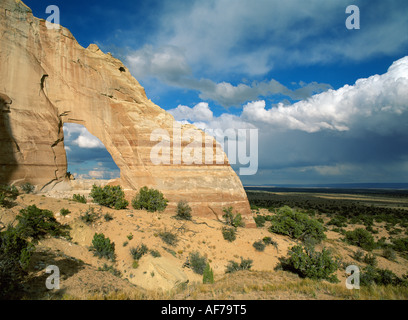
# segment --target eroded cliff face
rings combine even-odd
[[[221,156],[223,163],[216,163],[216,151],[213,156],[214,161],[209,164],[205,151],[198,155],[202,159],[201,164],[174,161],[177,154],[182,154],[188,142],[174,143],[173,137],[178,135],[178,128],[173,132],[175,122],[173,117],[148,99],[143,88],[122,63],[109,54],[105,54],[93,43],[87,48],[81,47],[67,28],[47,29],[45,20],[34,18],[30,9],[19,0],[2,0],[0,4],[0,123],[2,127],[0,131],[0,181],[15,184],[29,182],[44,190],[52,188],[65,179],[67,161],[64,146],[63,123],[81,123],[105,145],[121,172],[120,183],[126,188],[137,190],[144,185],[160,189],[173,204],[183,198],[191,204],[195,214],[212,216],[214,211],[222,215],[222,207],[231,206],[244,215],[250,215],[250,210],[246,195],[240,180],[230,166],[224,152]],[[152,141],[152,132],[160,128],[169,133],[170,163],[157,164],[157,159],[152,159],[152,150],[160,140]],[[182,126],[181,135],[189,129],[202,136],[204,141],[213,141],[215,151],[217,144],[213,138],[190,126]]]

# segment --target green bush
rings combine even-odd
[[[319,279],[325,279],[331,282],[339,282],[335,274],[340,264],[338,260],[333,259],[329,251],[323,248],[322,252],[315,251],[314,248],[309,247],[305,247],[301,245],[297,245],[289,249],[289,257],[285,258],[280,258],[280,266],[278,266],[284,270],[293,272],[304,278]]]
[[[10,225],[5,231],[0,232],[0,299],[10,299],[19,298],[15,295],[22,291],[22,283],[27,273],[26,269],[29,263],[34,246],[25,239],[22,236],[19,229]]]
[[[262,240],[265,245],[271,245],[275,247],[277,251],[278,249],[278,243],[275,241],[270,237],[264,237]]]
[[[360,274],[360,284],[364,286],[369,286],[374,284],[377,285],[392,285],[396,286],[402,284],[404,281],[397,276],[391,271],[387,269],[383,269],[377,268],[369,265],[363,269]]]
[[[15,186],[1,185],[0,186],[0,207],[11,207],[13,204],[13,200],[14,200],[18,197],[19,193],[17,188]]]
[[[61,237],[69,238],[69,232],[70,226],[60,224],[54,217],[52,212],[48,210],[43,210],[38,208],[34,205],[33,205],[21,210],[20,209],[20,214],[15,218],[19,222],[17,226],[21,236],[24,238],[31,238],[35,242],[39,240],[49,234],[54,237],[62,236]]]
[[[74,194],[73,197],[72,201],[73,199],[73,201],[86,204],[87,202],[86,197],[84,195]]]
[[[361,250],[356,250],[358,251],[354,252],[352,257],[354,257],[352,258],[359,262],[362,262],[364,258],[364,252]]]
[[[341,215],[337,215],[332,218],[331,219],[327,224],[328,225],[333,225],[339,228],[342,228],[347,226],[347,218],[345,216]]]
[[[264,226],[266,221],[266,220],[265,216],[261,215],[257,215],[253,218],[255,222],[257,227],[260,228]]]
[[[374,240],[374,238],[371,233],[366,230],[362,228],[358,228],[352,231],[347,231],[345,234],[345,239],[347,243],[358,246],[365,250],[369,251],[373,250],[376,246],[376,244]]]
[[[109,260],[115,261],[115,243],[111,242],[109,238],[105,238],[105,236],[102,232],[101,234],[95,233],[92,241],[92,245],[90,249],[92,251],[94,251],[94,255],[98,256],[100,258],[106,258]]]
[[[383,257],[391,261],[396,261],[397,257],[395,250],[394,250],[391,248],[384,248],[383,251]]]
[[[188,263],[187,263],[192,270],[196,273],[200,275],[203,275],[205,269],[207,264],[207,260],[206,257],[202,256],[201,256],[199,252],[192,252],[191,254],[190,252],[188,259]]]
[[[95,212],[95,208],[90,206],[89,207],[85,212],[84,214],[81,213],[80,217],[82,221],[83,221],[87,224],[91,224],[97,220],[100,216],[100,212]]]
[[[176,217],[177,219],[186,220],[191,220],[192,218],[191,212],[192,210],[188,203],[187,202],[182,200],[183,201],[179,201],[177,207],[177,212]]]
[[[158,190],[154,189],[150,189],[145,186],[140,189],[138,194],[134,197],[132,201],[132,205],[134,209],[140,210],[144,209],[150,212],[160,211],[159,212],[163,211],[167,206],[168,200],[164,198],[163,194]]]
[[[265,244],[266,245],[272,244],[273,241],[272,238],[268,236],[269,237],[264,237],[262,240]]]
[[[11,298],[20,291],[23,280],[27,274],[26,270],[29,264],[34,247],[34,243],[48,235],[55,236],[63,236],[69,238],[69,231],[70,227],[65,225],[61,225],[53,216],[52,212],[48,210],[42,210],[33,205],[21,210],[19,215],[15,216],[18,223],[16,227],[8,226],[5,231],[0,232],[0,298]]]
[[[172,246],[174,246],[177,244],[178,240],[177,235],[167,231],[162,231],[164,232],[160,232],[159,235],[162,240],[163,241],[168,244]]]
[[[134,260],[138,260],[149,251],[146,245],[142,244],[135,248],[131,248],[130,251],[131,254]]]
[[[234,215],[232,211],[233,209],[232,207],[228,207],[223,209],[224,214],[223,217],[227,225],[232,226],[236,228],[245,226],[245,224],[242,220],[242,217],[240,213],[238,213]]]
[[[124,209],[128,206],[129,202],[125,199],[125,195],[121,187],[122,186],[113,186],[107,185],[103,187],[104,188],[94,185],[93,186],[90,195],[93,199],[93,201],[103,206],[111,208],[118,209],[116,210]]]
[[[213,271],[210,266],[208,262],[203,272],[203,284],[213,284],[214,282],[214,278]]]
[[[264,250],[266,246],[266,244],[262,241],[257,241],[253,243],[253,247],[258,251],[262,251],[260,252],[264,251]]]
[[[112,215],[110,213],[106,213],[104,216],[105,221],[108,222],[113,220],[114,219]]]
[[[67,209],[63,208],[60,210],[60,214],[65,217],[66,216],[70,213],[71,213],[71,211]]]
[[[150,249],[150,253],[153,257],[158,258],[156,257],[161,257],[161,255],[159,251],[157,250],[152,249],[151,251]]]
[[[250,269],[252,266],[253,260],[249,259],[243,259],[241,256],[241,261],[242,262],[238,263],[234,261],[229,261],[228,265],[227,265],[225,273],[232,273],[241,270],[250,270]]]
[[[296,211],[287,206],[283,206],[285,207],[280,208],[275,216],[273,216],[271,222],[273,223],[269,229],[270,232],[280,234],[287,235],[291,237],[297,239],[304,238],[314,239],[317,243],[326,238],[324,231],[324,226],[319,222],[314,219],[310,218],[306,213]]]
[[[121,277],[122,275],[122,273],[111,265],[112,266],[108,266],[105,262],[103,266],[104,267],[98,267],[98,271],[105,271],[109,272],[115,276],[117,277]]]
[[[35,188],[36,187],[31,184],[31,183],[28,182],[26,183],[21,186],[21,189],[24,193],[28,194],[33,193],[33,192]]]
[[[403,253],[408,254],[408,237],[404,238],[392,239],[391,241],[393,245],[392,248],[396,251]]]
[[[378,263],[375,255],[371,254],[366,254],[364,258],[363,257],[363,262],[374,267],[376,267]]]
[[[235,241],[236,239],[236,228],[232,227],[223,227],[222,230],[223,238],[228,241],[231,242]]]

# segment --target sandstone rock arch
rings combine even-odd
[[[92,44],[87,48],[83,48],[66,28],[48,30],[44,20],[33,17],[31,10],[19,0],[3,0],[0,5],[0,30],[3,34],[0,45],[0,91],[3,105],[12,106],[7,117],[8,127],[1,130],[0,178],[3,182],[16,184],[28,181],[44,190],[53,188],[64,180],[67,168],[67,160],[64,147],[64,137],[62,128],[64,123],[76,123],[84,125],[89,132],[100,139],[121,171],[120,183],[127,189],[136,190],[143,186],[159,188],[173,203],[184,198],[191,203],[197,214],[213,216],[213,211],[221,213],[221,207],[232,206],[245,215],[250,215],[249,205],[241,182],[225,158],[224,164],[181,165],[154,165],[150,157],[150,150],[156,142],[150,140],[152,130],[159,128],[165,129],[171,134],[173,130],[174,118],[147,98],[144,89],[119,60],[101,51],[96,45]],[[182,131],[192,127],[182,127]]]

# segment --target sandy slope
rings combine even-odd
[[[173,288],[190,286],[202,282],[202,277],[183,265],[191,252],[197,251],[202,255],[206,256],[213,270],[216,280],[225,279],[225,267],[231,259],[240,263],[240,257],[253,260],[252,270],[267,274],[269,279],[294,279],[287,273],[277,273],[274,269],[279,262],[278,258],[287,255],[288,249],[297,243],[287,237],[270,233],[266,228],[238,228],[237,238],[233,243],[223,239],[221,229],[224,225],[215,219],[194,218],[192,222],[174,219],[175,212],[171,210],[160,213],[150,213],[145,211],[129,209],[123,210],[114,210],[91,203],[81,204],[68,199],[47,197],[43,195],[20,195],[16,201],[16,206],[10,209],[0,209],[0,221],[6,224],[12,222],[21,209],[29,205],[35,205],[40,208],[51,210],[60,222],[71,226],[72,241],[51,238],[40,241],[32,260],[30,278],[26,285],[28,296],[41,298],[45,296],[50,298],[63,296],[85,298],[110,292],[136,292],[140,298],[146,290],[167,291]],[[115,243],[116,263],[95,257],[89,249],[94,233],[102,233]],[[342,236],[335,232],[327,231],[328,239],[318,247],[330,247],[335,255],[350,263],[354,261],[350,256],[357,248],[346,245],[338,239]],[[45,272],[45,267],[52,264],[59,267],[61,274],[60,290],[56,292],[45,289],[45,279],[49,276]],[[378,256],[379,267],[388,268],[400,276],[408,272],[407,261],[399,257],[397,264]],[[154,257],[149,253],[140,258],[138,267],[134,268],[130,249],[141,244],[158,251],[162,257]],[[252,244],[266,236],[271,237],[278,244],[277,248],[268,245],[263,252],[256,251]],[[84,223],[79,217],[91,207],[101,214],[98,220],[90,225]],[[177,234],[178,242],[175,246],[167,245],[159,236],[159,232],[168,231]],[[105,265],[111,266],[120,271],[122,276],[116,277],[110,273],[97,270]],[[72,212],[64,217],[59,212],[62,207],[68,209]],[[338,271],[338,276],[342,283],[346,277],[343,271]],[[104,216],[107,212],[114,218],[110,221],[105,221]],[[245,294],[239,298],[251,297]]]

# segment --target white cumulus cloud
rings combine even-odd
[[[329,90],[288,106],[281,103],[267,110],[264,101],[255,101],[245,105],[241,117],[251,122],[268,124],[275,128],[280,128],[313,132],[324,130],[347,131],[352,128],[369,130],[384,134],[400,129],[406,130],[406,124],[401,120],[406,120],[408,113],[408,56],[393,63],[386,73],[382,75],[374,75],[368,78],[357,80],[353,86],[346,85],[337,90]],[[396,127],[396,124],[401,124],[401,127]]]
[[[181,120],[194,121],[211,121],[213,118],[213,113],[209,107],[208,103],[200,102],[192,108],[180,104],[177,108],[169,110],[167,111],[174,116],[176,120],[183,121]]]
[[[106,148],[101,141],[90,133],[84,126],[77,124],[68,123],[64,125],[64,133],[66,141],[81,148],[90,149],[97,149],[95,148],[101,149]]]

